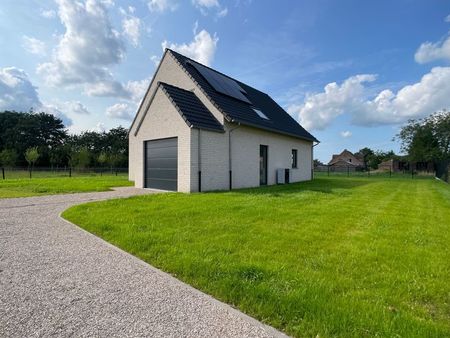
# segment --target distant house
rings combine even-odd
[[[345,148],[340,154],[334,154],[328,164],[331,170],[337,170],[342,169],[349,170],[347,169],[353,170],[360,169],[364,168],[364,163],[363,159],[359,156],[357,156]]]

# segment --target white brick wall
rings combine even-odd
[[[295,138],[244,126],[240,126],[231,133],[232,167],[232,177],[233,188],[255,187],[259,185],[259,148],[260,144],[268,146],[268,185],[276,184],[276,168],[290,168],[291,172],[291,182],[311,180],[312,156],[312,142],[305,141]],[[229,170],[228,131],[238,125],[226,123],[227,132],[223,134],[206,131],[201,131],[201,153],[202,191],[215,190],[225,190],[229,188]],[[191,159],[193,164],[191,167],[196,176],[191,178],[191,191],[198,191],[197,167],[198,159],[198,130],[194,130],[192,134],[192,148]],[[292,149],[298,149],[298,168],[291,169],[291,153]]]

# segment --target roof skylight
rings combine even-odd
[[[252,108],[257,114],[260,118],[267,120],[269,120],[269,119],[261,110],[254,108]]]

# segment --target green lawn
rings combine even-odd
[[[110,190],[111,187],[126,186],[134,185],[133,183],[128,181],[128,175],[122,175],[116,176],[114,175],[107,176],[93,176],[71,177],[32,178],[12,179],[0,180],[0,198],[24,197],[65,193],[70,193],[96,191],[103,191]]]
[[[78,205],[64,212],[64,217],[134,255],[260,320],[297,337],[442,337],[450,335],[450,186],[431,178],[418,180],[323,177],[312,182],[220,193],[150,195]]]

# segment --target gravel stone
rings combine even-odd
[[[7,199],[0,199],[0,337],[46,337],[50,336],[105,337],[284,337],[282,333],[191,287],[59,217],[60,213],[72,205],[99,200],[151,193],[155,191],[125,187],[106,192],[86,193]]]

